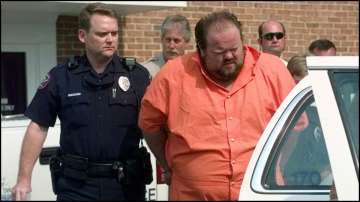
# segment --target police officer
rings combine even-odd
[[[86,52],[84,56],[71,58],[66,64],[58,65],[50,71],[40,85],[35,96],[25,113],[31,120],[23,141],[17,184],[12,188],[13,200],[24,200],[27,193],[31,192],[31,173],[47,135],[48,127],[54,126],[57,115],[61,122],[60,149],[55,161],[60,163],[51,167],[60,168],[53,179],[54,191],[57,195],[57,200],[145,200],[145,184],[141,178],[141,170],[137,166],[137,156],[141,134],[137,126],[139,103],[149,82],[149,74],[147,70],[133,60],[127,60],[116,55],[118,44],[118,22],[115,12],[102,4],[97,3],[89,5],[81,11],[79,18],[79,29],[78,36],[80,41],[85,44]]]

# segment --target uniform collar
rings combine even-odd
[[[87,55],[85,55],[81,56],[78,60],[78,62],[77,60],[79,66],[75,68],[72,72],[76,74],[89,71],[91,70],[91,66],[86,56]]]
[[[120,57],[115,54],[114,54],[111,61],[109,63],[106,68],[104,72],[104,74],[109,72],[114,73],[122,72],[126,73],[128,72],[125,66],[123,65],[122,60]],[[80,57],[79,62],[79,66],[72,71],[72,72],[76,74],[90,71],[92,69],[91,65],[88,60],[86,56],[87,55],[84,55]]]
[[[110,72],[115,73],[128,73],[128,70],[126,66],[124,65],[123,60],[123,59],[118,56],[115,53],[114,55],[111,62],[108,64],[111,64]]]
[[[160,66],[161,64],[161,68],[165,63],[164,57],[163,53],[160,53],[157,57],[157,61]]]

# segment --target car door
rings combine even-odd
[[[306,77],[295,87],[276,112],[266,128],[257,146],[249,163],[240,192],[239,200],[329,200],[329,190],[332,183],[332,174],[321,126],[317,112],[317,105],[315,102],[310,78]]]
[[[314,77],[318,78],[322,77],[325,82],[321,83],[315,82],[313,86],[315,98],[319,104],[318,109],[320,118],[324,133],[327,148],[329,155],[337,196],[339,200],[359,200],[359,176],[358,178],[359,169],[359,103],[358,99],[359,95],[359,80],[358,67],[354,68],[341,69],[335,68],[325,72],[320,70],[312,73]],[[333,97],[330,98],[321,96],[323,93]],[[338,107],[329,107],[337,104]]]
[[[334,182],[339,200],[359,200],[358,185],[358,135],[358,57],[352,57],[349,64],[349,58],[322,58],[311,58],[315,61],[307,61],[308,65],[314,64],[309,76],[303,79],[290,93],[273,116],[266,128],[255,149],[246,171],[240,192],[239,200],[329,200],[329,188]],[[357,106],[354,110],[349,105]],[[326,62],[333,65],[324,65]]]

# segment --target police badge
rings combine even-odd
[[[130,82],[128,78],[124,76],[120,76],[118,82],[119,86],[123,91],[127,91],[130,87]]]

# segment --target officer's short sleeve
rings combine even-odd
[[[136,73],[135,82],[139,85],[138,87],[141,97],[142,98],[148,85],[150,84],[152,78],[148,70],[142,65],[138,63],[137,62],[137,66],[139,70],[140,71]]]
[[[26,110],[25,115],[33,121],[40,125],[45,127],[54,126],[56,119],[57,115],[58,101],[56,79],[57,69],[53,68],[44,78],[40,84],[34,97],[30,104]]]

